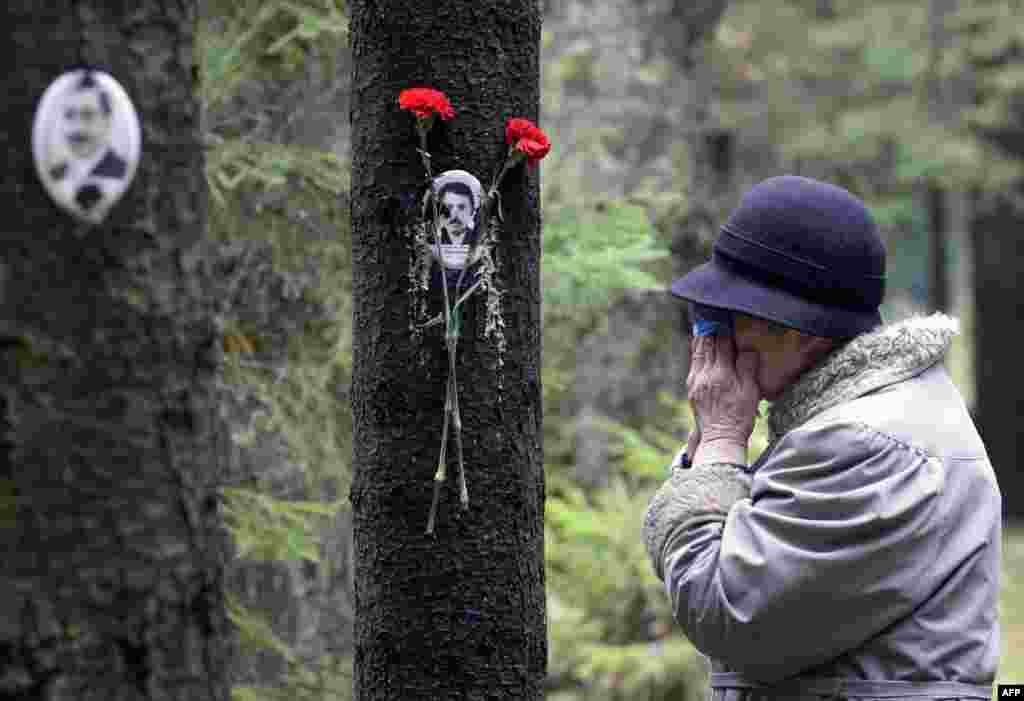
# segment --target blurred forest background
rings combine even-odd
[[[689,644],[672,626],[666,598],[638,538],[642,514],[690,424],[682,387],[688,353],[680,305],[667,298],[666,283],[706,258],[720,222],[747,188],[771,174],[800,173],[846,186],[869,202],[888,244],[890,270],[885,319],[942,309],[960,318],[964,330],[948,362],[989,443],[1011,514],[1017,437],[1016,333],[1024,205],[1024,8],[1013,0],[544,0],[542,125],[555,146],[542,166],[547,579],[550,650],[549,699],[697,699],[705,670]],[[236,547],[231,572],[231,614],[239,630],[235,699],[346,699],[351,697],[352,563],[347,497],[351,473],[350,371],[352,327],[348,183],[350,58],[345,4],[339,0],[212,0],[204,2],[200,43],[212,234],[221,243],[217,270],[231,283],[223,346],[228,359],[220,383],[232,439],[227,507]],[[1002,681],[1024,681],[1024,626],[1024,534],[1007,529]],[[765,446],[759,432],[752,453]]]

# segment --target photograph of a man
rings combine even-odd
[[[97,72],[81,70],[63,76],[54,83],[44,96],[36,117],[35,148],[40,175],[49,192],[58,203],[85,218],[97,221],[120,196],[132,176],[138,157],[139,136],[137,119],[130,101],[113,79]]]
[[[475,240],[478,211],[482,196],[482,187],[478,179],[470,173],[460,170],[451,170],[443,173],[434,180],[433,187],[437,203],[437,216],[435,227],[440,247],[439,255],[443,258],[446,267],[452,269],[461,269],[465,267],[469,249]]]

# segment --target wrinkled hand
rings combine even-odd
[[[758,357],[753,351],[737,354],[732,336],[693,337],[692,358],[687,380],[688,394],[697,424],[696,436],[690,440],[687,451],[692,459],[698,446],[716,442],[738,443],[745,447],[753,430],[761,394],[756,378]]]

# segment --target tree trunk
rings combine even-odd
[[[190,273],[197,261],[186,250],[205,233],[206,197],[193,50],[196,10],[195,0],[177,2],[82,0],[46,3],[12,0],[0,12],[9,47],[4,82],[6,130],[0,131],[8,174],[0,188],[4,214],[0,250],[0,471],[7,527],[0,531],[0,699],[122,700],[135,699],[226,700],[230,691],[225,672],[228,630],[222,591],[223,544],[215,488],[218,467],[216,410],[211,393],[213,325]],[[134,183],[100,226],[79,225],[52,203],[33,171],[30,134],[36,104],[52,79],[84,62],[115,76],[133,100],[142,125],[143,153]]]
[[[1020,460],[1024,453],[1024,434],[1019,429],[1019,417],[1024,416],[1024,396],[1012,379],[1020,374],[1019,324],[1024,317],[1024,300],[1019,293],[1020,280],[1024,277],[1024,239],[1019,235],[1024,223],[1024,213],[1003,195],[992,195],[990,200],[982,204],[976,201],[971,223],[975,262],[975,315],[974,319],[975,341],[976,403],[978,424],[1004,496],[1004,511],[1011,516],[1024,517],[1024,472],[1020,468]],[[1019,186],[1017,197],[1024,195],[1024,186]]]
[[[354,68],[352,122],[353,144],[352,209],[355,306],[353,388],[355,478],[351,492],[356,570],[355,694],[359,700],[541,699],[547,659],[543,545],[544,490],[541,433],[539,256],[540,223],[537,173],[520,166],[510,172],[501,191],[504,222],[496,252],[507,347],[501,364],[494,341],[468,331],[459,342],[458,375],[470,508],[462,512],[457,495],[454,444],[449,450],[449,478],[442,493],[434,536],[425,533],[440,445],[448,362],[440,327],[424,333],[419,348],[410,335],[410,227],[417,221],[424,180],[413,116],[397,106],[401,89],[426,86],[446,92],[458,114],[453,121],[435,124],[429,142],[434,174],[455,168],[471,171],[487,186],[506,156],[505,123],[511,117],[538,118],[540,13],[537,0],[454,0],[442,4],[421,0],[356,0],[350,4]],[[479,301],[469,308],[463,328],[478,329],[481,310]]]
[[[950,279],[947,263],[948,256],[947,252],[950,230],[946,191],[939,183],[929,182],[925,187],[925,197],[928,214],[930,251],[929,258],[931,271],[929,288],[931,308],[940,312],[950,313],[952,309],[952,297],[950,291]]]

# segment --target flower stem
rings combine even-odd
[[[442,287],[444,302],[444,318],[446,329],[450,329],[452,324],[452,311],[448,291],[447,269],[443,257],[440,253],[440,243],[435,225],[439,215],[436,197],[431,196],[433,219],[429,225],[433,236],[433,247],[441,268]],[[438,485],[446,479],[446,454],[449,416],[451,411],[451,397],[449,388],[446,392],[445,412],[439,460],[434,479],[435,483],[435,489],[439,489]],[[420,153],[427,180],[427,185],[433,194],[433,180],[430,155],[427,149],[427,128],[418,121],[417,126],[420,143]],[[429,524],[432,526],[437,499],[432,509]]]
[[[426,530],[426,534],[431,535],[434,533],[434,528],[436,517],[436,513],[440,495],[441,482],[434,481],[433,494]]]
[[[450,389],[450,379],[449,381],[446,396],[441,447],[438,465],[433,481],[433,494],[426,531],[428,535],[433,534],[441,487],[446,480],[446,448],[447,444],[449,419],[451,412]]]
[[[449,345],[449,389],[452,399],[452,416],[457,452],[460,501],[463,510],[468,509],[469,502],[468,497],[468,491],[466,486],[463,447],[461,437],[461,430],[462,426],[458,398],[458,389],[456,361],[458,334],[458,328],[456,328]],[[460,315],[456,311],[455,318],[457,324],[460,320]]]

